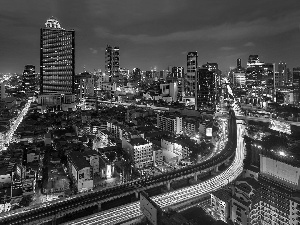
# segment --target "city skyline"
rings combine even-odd
[[[224,72],[235,66],[237,57],[242,59],[242,66],[245,66],[249,55],[257,53],[262,61],[278,63],[282,61],[286,62],[288,68],[300,66],[298,62],[300,45],[299,40],[300,34],[299,23],[300,15],[299,4],[297,0],[289,1],[289,4],[267,0],[246,2],[241,7],[239,1],[234,0],[224,5],[220,0],[208,1],[179,1],[175,0],[153,1],[143,1],[131,0],[123,2],[113,1],[54,1],[44,1],[40,2],[32,0],[24,1],[16,0],[2,3],[0,14],[2,32],[0,32],[0,39],[2,46],[0,53],[0,72],[7,73],[21,73],[25,64],[31,64],[39,68],[39,29],[43,26],[45,21],[52,16],[56,17],[64,29],[72,29],[76,30],[75,73],[83,72],[84,66],[89,72],[98,69],[105,70],[105,48],[107,44],[120,47],[120,67],[132,70],[135,66],[147,71],[155,67],[159,70],[166,69],[169,65],[186,67],[186,56],[189,51],[198,51],[198,65],[202,65],[208,62],[215,62],[219,64],[219,68]]]

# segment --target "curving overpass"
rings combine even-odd
[[[118,186],[99,191],[85,193],[68,199],[45,203],[28,208],[24,208],[5,213],[4,213],[0,219],[0,224],[24,224],[41,223],[47,221],[51,221],[82,209],[97,205],[101,205],[101,203],[119,198],[121,196],[128,195],[143,190],[150,186],[152,187],[167,183],[173,180],[180,179],[215,168],[227,161],[235,155],[237,128],[234,113],[232,110],[229,131],[229,141],[226,146],[221,152],[221,153],[202,163],[188,167],[165,174],[145,179],[137,180]]]
[[[228,152],[235,151],[235,157],[232,164],[222,173],[210,179],[199,184],[195,185],[171,192],[153,197],[152,196],[152,200],[158,204],[162,208],[168,207],[187,201],[192,200],[205,194],[215,191],[231,182],[237,178],[242,172],[243,168],[244,152],[244,143],[243,139],[244,133],[244,125],[243,121],[236,121],[231,118],[231,122],[234,120],[236,122],[235,126],[233,125],[229,131],[229,141],[223,151]],[[95,214],[78,220],[67,224],[77,225],[82,224],[88,225],[97,224],[114,224],[137,218],[142,216],[139,206],[139,201],[134,203],[130,204]],[[234,114],[230,116],[234,118]]]

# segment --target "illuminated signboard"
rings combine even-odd
[[[208,137],[212,137],[212,128],[206,128],[206,136]]]
[[[270,124],[269,128],[273,130],[288,134],[291,134],[291,127],[289,123],[275,120],[270,119]]]
[[[158,205],[150,199],[146,193],[144,192],[140,192],[140,209],[142,212],[150,222],[153,225],[161,224],[160,223],[160,209]]]

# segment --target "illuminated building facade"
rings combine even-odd
[[[153,164],[153,156],[152,143],[140,137],[139,138],[135,138],[128,140],[124,138],[122,138],[122,148],[128,152],[132,158],[135,166],[137,168],[142,168],[148,166],[152,166]]]
[[[269,88],[274,88],[274,82],[275,64],[271,63],[265,63],[260,61],[258,55],[250,55],[248,59],[246,73],[246,83],[248,87],[259,86],[265,86]]]
[[[56,19],[52,17],[45,22],[45,27],[40,29],[40,79],[40,90],[41,94],[74,94],[75,74],[75,30],[67,30],[62,28],[59,23]]]
[[[206,68],[198,68],[197,71],[197,92],[196,90],[197,96],[197,105],[200,106],[212,106],[215,104],[216,90],[216,86],[215,73]]]
[[[279,73],[275,74],[275,87],[282,87],[286,84],[288,83],[287,68],[286,63],[284,62],[280,62],[278,65],[278,72]]]
[[[165,113],[163,114],[157,114],[157,127],[162,130],[167,131],[171,133],[177,134],[181,134],[182,132],[182,117],[180,117],[174,114],[169,113]]]
[[[299,164],[292,160],[288,159],[289,156],[279,151],[278,156],[271,155],[260,155],[260,172],[258,181],[259,181],[260,186],[257,199],[252,202],[253,206],[249,215],[251,224],[255,225],[258,224],[270,224],[279,225],[300,224],[300,203],[299,196],[300,184],[299,180],[300,176],[300,171]]]
[[[293,74],[292,78],[293,77],[292,81],[293,85],[294,97],[294,104],[295,104],[299,105],[300,99],[300,67],[295,67],[297,68],[293,68]]]
[[[107,45],[105,53],[105,74],[110,76],[113,80],[118,79],[120,66],[119,60],[120,62],[120,51],[119,47],[113,47],[109,45]]]
[[[255,202],[257,197],[257,191],[259,187],[259,185],[257,181],[253,179],[249,178],[247,178],[235,182],[234,186],[232,188],[232,198],[230,215],[230,219],[237,224],[241,224],[245,225],[250,224],[250,220],[249,216],[248,216],[251,210],[252,204],[252,202]]]
[[[22,87],[25,92],[33,92],[35,89],[36,81],[36,77],[35,66],[33,65],[25,65],[24,71],[23,72],[22,83]]]
[[[222,189],[219,190],[214,192],[210,194],[211,198],[211,204],[212,214],[215,219],[227,222],[230,216],[230,207],[231,197],[230,193],[226,190]]]
[[[173,67],[172,66],[171,77],[176,78],[183,78],[184,76],[184,68],[182,67]]]
[[[195,95],[196,79],[196,72],[198,65],[198,53],[196,52],[189,52],[187,55],[187,66],[186,83],[186,95],[194,96]]]
[[[81,152],[77,152],[73,151],[75,152],[70,152],[67,158],[68,162],[69,172],[72,179],[75,184],[76,185],[79,192],[87,190],[93,189],[93,168],[87,160],[86,160]]]
[[[132,72],[132,81],[138,83],[139,81],[140,83],[142,78],[141,74],[141,70],[138,68],[134,68]]]

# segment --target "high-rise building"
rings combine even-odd
[[[171,76],[171,77],[176,78],[183,78],[184,74],[184,68],[182,67],[172,67]]]
[[[279,62],[278,67],[278,77],[277,81],[275,78],[275,87],[279,86],[283,86],[288,83],[287,68],[286,63],[284,62]]]
[[[107,45],[105,53],[105,72],[107,76],[108,74],[111,78],[116,79],[118,78],[120,66],[119,62],[120,60],[120,51],[119,47],[113,47],[109,45]]]
[[[292,83],[294,94],[294,104],[297,104],[298,105],[300,101],[300,67],[295,67],[297,68],[293,68]]]
[[[237,60],[237,68],[241,68],[241,59],[239,57]]]
[[[63,29],[55,18],[51,17],[45,24],[45,28],[41,28],[40,39],[40,90],[41,94],[73,94],[75,90],[74,86],[75,82],[75,31]]]
[[[138,68],[134,68],[132,72],[132,80],[135,82],[141,82],[141,70]]]
[[[23,72],[22,83],[22,87],[25,92],[31,92],[35,90],[36,83],[36,79],[35,66],[33,65],[25,65],[24,71]]]
[[[215,105],[216,92],[215,73],[206,68],[197,68],[197,91],[196,89],[197,97],[197,107],[202,106],[207,106],[211,107]]]
[[[198,65],[198,53],[196,52],[189,52],[187,55],[187,66],[186,83],[186,94],[189,95],[193,96],[195,95],[196,79],[196,72]]]
[[[2,81],[0,83],[0,99],[2,99],[6,97],[6,94],[5,83],[6,82]]]

